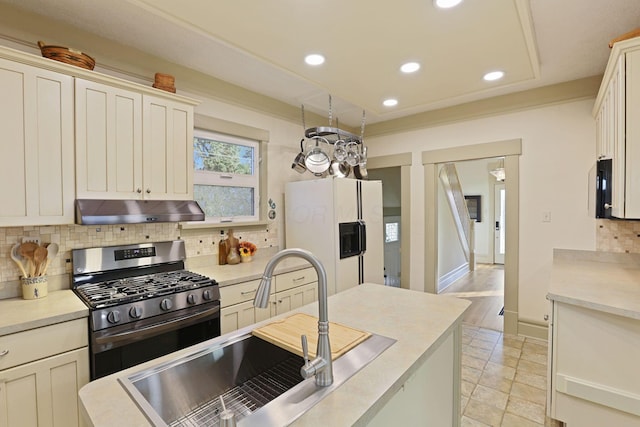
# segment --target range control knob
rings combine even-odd
[[[212,295],[210,290],[204,290],[203,295],[203,299],[208,301],[212,299]]]
[[[196,295],[194,294],[189,294],[187,297],[187,303],[192,305],[195,304],[196,304]]]
[[[167,311],[171,309],[173,305],[172,301],[170,299],[166,298],[162,300],[160,304],[160,308],[165,311]]]
[[[142,315],[142,308],[138,306],[134,306],[129,310],[129,314],[131,318],[137,319],[141,317]]]
[[[107,321],[110,323],[114,324],[120,322],[120,313],[117,311],[110,311],[107,315]]]

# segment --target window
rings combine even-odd
[[[399,223],[395,222],[385,223],[385,241],[386,243],[395,242],[399,240]]]
[[[205,213],[205,222],[218,222],[231,221],[235,222],[248,221],[257,221],[259,217],[259,149],[260,145],[258,141],[227,135],[215,133],[207,130],[194,129],[194,198],[200,205]]]

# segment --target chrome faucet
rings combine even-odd
[[[327,283],[326,272],[323,265],[317,257],[307,250],[296,248],[281,250],[268,262],[254,299],[254,307],[266,308],[268,304],[273,272],[276,266],[282,259],[290,257],[297,257],[307,260],[315,268],[318,278],[318,301],[319,307],[318,338],[316,358],[309,361],[305,334],[301,336],[305,364],[300,371],[303,378],[308,378],[315,374],[316,385],[323,387],[333,384],[333,376],[331,352],[329,338],[329,326],[327,304]]]

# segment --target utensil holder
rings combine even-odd
[[[22,293],[22,297],[29,300],[34,299],[38,299],[46,297],[48,294],[48,283],[47,276],[40,276],[36,277],[27,277],[29,278],[21,277]]]

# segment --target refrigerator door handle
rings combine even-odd
[[[366,225],[364,221],[359,219],[358,224],[359,241],[360,245],[360,251],[359,255],[363,255],[366,251]]]

